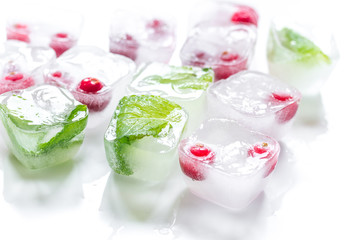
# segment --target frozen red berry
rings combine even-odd
[[[79,84],[78,88],[83,91],[87,93],[96,93],[102,89],[103,87],[103,83],[99,80],[96,78],[89,77],[84,79],[83,79]]]
[[[276,113],[276,118],[278,122],[282,124],[287,122],[291,120],[295,115],[297,111],[298,107],[298,102],[293,102],[293,99],[294,100],[292,96],[286,93],[272,93],[271,97],[271,101],[276,104],[277,103],[282,103],[291,102],[293,103],[291,103]]]
[[[147,27],[149,28],[158,29],[166,25],[162,20],[156,19],[154,19],[152,20],[147,23]]]
[[[272,156],[273,154],[268,144],[269,143],[264,142],[260,144],[256,144],[248,149],[248,156],[251,157],[255,158],[257,157],[261,159],[267,159],[267,161],[265,165],[267,169],[265,172],[264,177],[264,178],[268,176],[274,169],[277,163],[277,155]]]
[[[58,57],[64,53],[66,51],[72,47],[76,44],[76,42],[68,33],[60,32],[55,34],[54,34],[51,39],[51,41],[49,45],[55,52],[57,57]]]
[[[194,156],[199,157],[206,157],[210,155],[212,151],[210,151],[212,150],[203,144],[197,143],[199,144],[196,144],[190,148],[190,151]]]
[[[11,72],[5,76],[5,80],[16,81],[20,80],[24,78],[24,75],[21,73],[13,72]]]
[[[239,59],[239,55],[235,53],[227,52],[229,51],[225,51],[221,54],[220,58],[222,61],[229,62]]]
[[[135,61],[137,57],[137,51],[139,47],[139,44],[137,40],[131,35],[127,33],[125,34],[119,38],[114,39],[110,39],[110,52],[116,54],[122,55],[127,57]]]
[[[0,94],[10,91],[21,89],[24,89],[32,86],[36,83],[32,77],[20,72],[10,72],[0,79]]]
[[[232,15],[231,20],[233,23],[240,24],[240,23],[245,24],[252,24],[256,26],[257,26],[258,22],[258,15],[255,10],[247,6],[240,6],[236,12]]]
[[[53,77],[57,78],[61,78],[62,77],[62,73],[59,71],[55,71],[57,72],[53,72],[52,75]]]
[[[247,68],[247,59],[242,59],[242,58],[239,54],[230,52],[228,51],[223,51],[219,57],[219,61],[217,65],[214,67],[215,81],[223,79],[225,79],[242,70],[246,70]]]
[[[25,24],[19,23],[17,23],[7,28],[7,39],[10,40],[15,40],[22,41],[28,43],[30,43],[30,36],[29,38],[30,31],[27,25]]]
[[[194,180],[199,181],[203,181],[206,177],[205,168],[204,164],[212,164],[214,161],[215,157],[215,153],[208,147],[201,143],[198,143],[190,147],[189,151],[189,155],[188,157],[184,157],[183,160],[180,156],[180,165],[182,170],[184,174]]]
[[[192,66],[201,67],[201,68],[205,67],[210,63],[208,63],[211,58],[210,55],[203,51],[197,51],[193,53],[193,56],[189,64]]]

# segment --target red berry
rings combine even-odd
[[[211,149],[207,147],[202,144],[199,143],[195,145],[190,147],[190,153],[194,156],[186,156],[184,157],[180,156],[180,165],[182,170],[184,174],[192,179],[197,181],[201,181],[205,179],[206,177],[205,168],[204,164],[211,164],[214,162],[215,154]]]
[[[228,62],[236,60],[239,58],[239,55],[235,53],[230,53],[227,51],[225,51],[221,54],[220,59],[223,61]]]
[[[8,80],[15,81],[23,79],[24,77],[22,73],[11,72],[10,74],[9,72],[9,74],[5,76],[5,80]]]
[[[29,27],[25,24],[16,23],[15,25],[14,23],[14,28],[19,29],[26,29]]]
[[[164,22],[158,19],[154,19],[148,23],[147,26],[147,27],[154,28],[154,29],[159,28],[163,26],[164,26]]]
[[[59,71],[55,71],[57,72],[52,73],[52,76],[56,78],[61,78],[62,77],[62,73]]]
[[[202,51],[198,51],[193,53],[193,57],[191,61],[190,60],[189,65],[199,67],[205,67],[207,64],[210,58],[210,56],[206,53]]]
[[[72,47],[76,44],[76,40],[69,36],[69,34],[61,32],[53,35],[49,44],[49,45],[55,52],[57,57],[58,57],[64,53],[66,51]]]
[[[293,99],[294,98],[290,95],[285,93],[272,93],[272,97],[277,100],[280,101],[284,101],[282,102],[288,101]]]
[[[276,118],[278,122],[282,124],[287,122],[291,120],[295,115],[297,111],[298,107],[298,103],[296,102],[294,102],[289,105],[280,110],[281,111],[276,112]],[[284,102],[293,101],[293,97],[290,95],[286,93],[272,93],[271,97],[271,101],[276,102]]]
[[[58,33],[54,35],[58,38],[68,38],[68,34],[66,33]]]
[[[260,157],[260,159],[264,159],[271,158],[269,159],[268,159],[265,165],[268,170],[265,172],[264,177],[264,178],[268,176],[274,169],[277,163],[277,155],[274,156],[270,158],[270,157],[273,153],[269,148],[268,144],[264,142],[265,143],[260,144],[256,144],[248,150],[248,156],[251,157]]]
[[[252,147],[248,150],[248,156],[254,157],[258,155],[264,154],[264,153],[268,152],[269,148],[267,143],[263,143],[260,145],[261,144],[257,144]],[[263,156],[262,158],[264,158]]]
[[[250,24],[257,26],[258,19],[258,15],[255,10],[247,6],[242,6],[232,15],[231,20],[232,22],[237,24],[241,23]]]
[[[285,123],[291,120],[295,115],[297,111],[298,107],[298,103],[296,102],[293,103],[285,107],[281,110],[276,113],[276,118],[279,123]]]
[[[15,40],[22,41],[28,43],[30,43],[30,36],[29,38],[30,30],[29,31],[28,26],[25,24],[23,24],[17,23],[7,29],[7,39],[10,40]]]
[[[190,149],[190,151],[194,156],[199,157],[204,157],[208,156],[211,152],[211,149],[210,149],[204,145],[202,144],[197,144],[193,146]]]
[[[80,89],[85,92],[90,93],[95,93],[99,91],[103,88],[103,83],[97,79],[95,78],[88,77],[88,78],[83,79],[80,83],[78,87]]]

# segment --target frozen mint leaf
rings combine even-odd
[[[316,59],[320,61],[323,61],[329,64],[331,63],[331,61],[329,57],[321,51],[322,50],[313,43],[313,42],[296,32],[288,28],[284,28],[278,32],[279,38],[283,46],[300,56],[300,61],[310,61],[314,59]]]
[[[173,125],[182,121],[186,118],[186,115],[180,106],[168,100],[158,96],[146,95],[137,96],[133,95],[131,96],[127,96],[121,99],[116,109],[115,113],[105,136],[105,146],[111,141],[113,154],[109,154],[107,149],[107,154],[110,165],[114,170],[115,172],[126,175],[130,175],[134,173],[126,159],[128,147],[137,140],[149,136],[156,138],[165,137],[170,134],[174,126]]]
[[[58,146],[62,146],[66,145],[69,141],[82,132],[85,128],[87,124],[88,112],[87,106],[85,105],[77,105],[76,107],[70,114],[66,120],[63,129],[47,142],[45,143],[39,144],[38,148],[40,152],[44,153],[49,151],[55,147]]]
[[[190,67],[177,67],[171,66],[171,72],[162,76],[158,75],[153,75],[148,77],[144,79],[144,83],[145,82],[152,84],[171,84],[172,88],[176,91],[178,89],[206,90],[211,82],[213,81],[213,72],[210,68],[202,69],[198,69]]]

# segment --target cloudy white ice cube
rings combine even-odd
[[[322,85],[327,80],[335,65],[339,57],[339,55],[335,41],[329,30],[321,26],[302,24],[283,18],[276,18],[272,21],[270,29],[267,46],[267,53],[268,65],[270,74],[289,84],[294,86],[299,89],[304,96],[313,96],[319,93]]]
[[[138,12],[122,10],[118,10],[113,15],[111,20],[109,40],[110,42],[110,52],[123,55],[128,57],[135,61],[138,64],[155,61],[159,62],[168,63],[175,49],[176,38],[175,37],[175,24],[173,18],[165,14],[153,14],[148,12],[144,12],[141,14]]]
[[[263,190],[265,186],[269,175],[274,169],[276,164],[280,149],[278,142],[272,138],[256,132],[251,131],[234,120],[220,119],[209,119],[204,122],[198,130],[194,132],[191,136],[182,140],[179,146],[179,159],[185,180],[191,192],[204,199],[227,208],[238,210],[242,209],[249,205]]]
[[[50,63],[47,69],[44,70],[44,74],[45,82],[68,89],[74,96],[79,101],[88,106],[90,112],[89,128],[93,129],[103,125],[105,127],[104,122],[108,122],[117,102],[124,93],[124,88],[132,76],[135,69],[135,65],[132,60],[122,56],[106,52],[100,48],[88,46],[76,46],[68,51],[58,58]],[[94,91],[86,91],[80,87],[81,83],[87,78],[96,82],[101,82],[101,88]]]
[[[288,85],[274,78],[269,75],[254,71],[243,71],[231,77],[225,81],[220,81],[212,85],[208,91],[208,116],[225,118],[237,120],[250,129],[261,132],[278,139],[284,136],[291,129],[301,96],[300,92],[295,88]]]
[[[234,74],[249,67],[254,51],[257,35],[255,26],[241,24],[237,25],[233,24],[229,24],[225,25],[211,22],[201,22],[193,28],[188,37],[181,50],[180,55],[181,60],[184,65],[203,67],[210,67],[214,70],[215,76],[215,80],[225,79]]]

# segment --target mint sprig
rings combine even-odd
[[[164,75],[154,75],[144,78],[143,82],[150,84],[170,84],[173,90],[177,91],[182,90],[206,90],[211,82],[213,81],[214,75],[213,71],[207,68],[203,69],[198,69],[190,67],[179,67],[171,66],[171,72]]]
[[[331,64],[331,60],[327,55],[323,53],[319,47],[317,46],[311,41],[305,37],[296,32],[291,29],[287,28],[282,28],[278,33],[279,39],[282,45],[286,48],[295,53],[299,56],[299,61],[305,61],[303,62],[311,61],[315,59],[318,61],[322,61],[328,64]]]
[[[168,100],[158,96],[146,95],[137,96],[133,95],[131,96],[127,96],[121,99],[116,109],[109,127],[105,135],[105,145],[110,144],[113,152],[113,155],[106,151],[108,160],[111,167],[117,173],[125,175],[132,175],[133,171],[127,157],[128,152],[127,151],[129,146],[137,140],[141,139],[147,136],[151,136],[155,138],[164,137],[170,134],[175,124],[180,122],[186,118],[186,114],[180,106]]]

